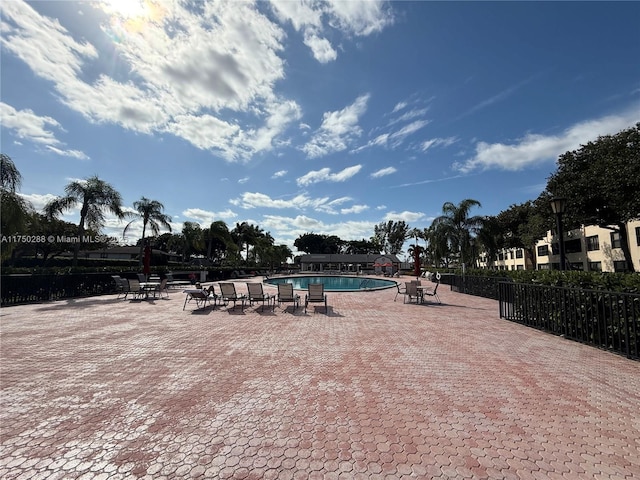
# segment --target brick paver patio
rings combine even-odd
[[[183,312],[184,294],[174,290],[168,300],[130,301],[108,296],[1,309],[0,479],[36,479],[337,478],[353,479],[440,478],[542,479],[640,478],[640,363],[499,319],[497,302],[451,292],[447,287],[438,289],[443,305],[403,304],[401,295],[394,303],[395,290],[355,293],[329,293],[329,315],[318,305],[291,313],[292,308],[260,311],[261,304],[233,311],[218,307],[198,313],[190,303]],[[246,293],[246,284],[238,282],[238,290]]]

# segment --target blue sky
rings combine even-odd
[[[12,157],[23,176],[22,194],[37,208],[62,192],[69,181],[96,175],[111,183],[122,195],[127,208],[142,196],[162,202],[176,232],[186,220],[206,226],[216,220],[254,223],[293,249],[293,240],[307,232],[337,235],[346,240],[372,237],[375,224],[388,220],[405,220],[411,227],[426,228],[441,211],[443,203],[472,198],[483,204],[471,214],[491,215],[540,195],[559,155],[606,134],[613,134],[640,121],[640,2],[416,2],[334,1],[230,2],[117,0],[100,2],[2,2],[1,113],[2,152]],[[121,237],[123,225],[109,217],[105,233]],[[134,228],[127,240],[132,243],[141,232]],[[77,222],[77,210],[64,219]]]

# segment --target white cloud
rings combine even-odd
[[[271,232],[277,244],[283,243],[289,245],[292,250],[297,251],[293,245],[294,240],[303,234],[312,232],[318,234],[335,235],[344,240],[358,240],[364,238],[369,238],[374,230],[376,223],[368,221],[354,221],[327,223],[311,217],[303,215],[292,217],[265,215],[259,224],[266,230]]]
[[[284,62],[281,55],[284,32],[251,2],[208,2],[193,10],[185,1],[166,4],[161,2],[145,3],[135,20],[120,17],[121,10],[108,11],[110,23],[103,25],[104,33],[114,41],[107,45],[76,41],[64,25],[41,14],[25,2],[8,2],[3,8],[3,34],[1,39],[4,52],[13,54],[25,62],[35,75],[52,82],[61,102],[92,121],[116,124],[126,129],[148,134],[168,132],[190,142],[197,147],[218,153],[228,161],[248,161],[254,154],[271,150],[290,123],[301,118],[300,108],[295,102],[277,97],[275,83],[284,78]],[[114,56],[134,75],[124,83],[112,76],[112,69],[100,59]],[[108,2],[85,2],[83,8],[108,8]],[[69,151],[70,156],[80,156],[78,151]]]
[[[238,217],[236,213],[229,209],[219,212],[215,212],[197,208],[190,208],[182,211],[182,216],[194,220],[202,226],[208,228],[210,224],[217,220],[227,220]]]
[[[332,47],[330,42],[325,38],[320,37],[316,34],[311,32],[306,32],[304,38],[304,43],[312,50],[314,57],[321,63],[327,63],[336,59],[337,57],[337,52]]]
[[[366,205],[353,205],[352,207],[346,208],[341,209],[340,212],[342,214],[347,214],[360,213],[370,208]]]
[[[13,131],[15,136],[26,141],[32,142],[43,147],[49,151],[61,156],[73,157],[84,161],[90,157],[78,150],[66,150],[61,148],[64,144],[47,128],[55,128],[62,131],[62,128],[58,121],[48,116],[38,116],[33,111],[28,109],[19,111],[4,102],[0,102],[0,116],[2,119],[2,126]]]
[[[420,150],[426,152],[429,148],[437,146],[442,146],[446,147],[451,145],[455,143],[458,139],[455,137],[448,137],[446,138],[436,138],[427,140],[422,142],[420,146]]]
[[[303,33],[304,43],[310,48],[315,59],[321,63],[325,63],[337,59],[337,51],[323,33],[327,30],[334,34],[341,32],[346,35],[365,36],[378,32],[393,23],[393,16],[388,3],[381,0],[321,1],[315,0],[290,1],[272,0],[271,5],[276,16],[281,23],[290,22],[296,31]]]
[[[348,202],[353,201],[351,197],[345,196],[332,199],[328,197],[323,197],[313,198],[304,193],[296,195],[288,199],[273,199],[268,195],[257,192],[244,192],[240,198],[231,200],[232,204],[244,209],[264,208],[279,209],[309,210],[334,215],[341,213],[359,213],[369,207],[362,205],[355,205],[349,208],[338,209],[340,206]]]
[[[305,186],[315,183],[326,181],[331,182],[344,182],[358,173],[362,167],[361,165],[353,165],[355,166],[348,167],[336,173],[331,173],[331,168],[326,168],[316,171],[311,171],[299,178],[297,180],[298,185]]]
[[[362,131],[358,124],[360,117],[366,112],[369,94],[357,98],[354,103],[339,111],[327,112],[323,115],[323,121],[321,126],[313,135],[311,139],[302,149],[311,158],[317,158],[332,153],[345,150],[353,140],[361,135]]]
[[[461,164],[453,165],[456,169],[463,173],[467,173],[476,169],[488,169],[493,168],[511,171],[521,170],[533,165],[554,160],[565,152],[577,149],[590,141],[595,141],[598,136],[614,134],[632,125],[640,120],[636,104],[634,108],[623,114],[609,116],[576,124],[557,135],[551,135],[529,134],[512,144],[478,142],[476,146],[476,152],[474,157]]]
[[[261,208],[288,209],[287,208],[297,209],[316,208],[325,205],[329,202],[329,197],[323,197],[314,199],[305,194],[299,194],[287,200],[281,199],[274,199],[265,194],[256,192],[244,192],[239,199],[234,199],[230,201],[232,204],[244,209]]]
[[[243,184],[248,182],[250,178],[251,177],[242,177],[244,178],[240,178],[237,182],[239,184]]]
[[[425,214],[421,212],[413,212],[409,211],[397,212],[392,211],[387,213],[384,218],[385,221],[393,220],[394,221],[404,221],[410,223],[418,221],[424,218]]]
[[[387,167],[382,169],[381,169],[371,174],[372,179],[373,178],[377,178],[389,175],[394,173],[398,170],[394,167]]]
[[[43,194],[45,195],[37,194],[25,194],[19,193],[20,196],[32,205],[34,209],[41,213],[46,204],[58,197],[52,194]],[[79,213],[79,209],[76,209],[76,213]]]
[[[278,178],[280,178],[284,176],[288,173],[287,170],[281,170],[276,172],[272,175],[272,177],[273,179]]]

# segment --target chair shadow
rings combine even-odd
[[[332,306],[327,306],[325,311],[325,306],[320,306],[314,305],[313,308],[313,314],[320,314],[325,315],[328,317],[342,317],[344,316],[340,314],[335,311]],[[308,316],[311,312],[308,311],[312,309],[309,307],[306,309],[308,310],[307,314]]]
[[[63,300],[45,301],[43,306],[36,309],[38,311],[51,311],[70,308],[86,308],[91,306],[98,305],[122,303],[125,299],[121,298],[117,298],[106,300],[99,300],[91,301],[89,297],[81,297],[77,298],[72,298]]]

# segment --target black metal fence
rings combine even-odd
[[[116,284],[111,276],[120,272],[105,272],[101,273],[73,273],[51,274],[21,274],[1,275],[0,280],[0,303],[1,307],[23,304],[58,300],[77,297],[85,297],[116,293]],[[205,277],[209,280],[223,280],[231,277],[232,271],[224,270],[216,270],[212,271],[205,271]],[[192,277],[199,282],[201,270],[196,271],[181,271],[173,272],[174,279],[183,280],[190,280]],[[120,275],[124,278],[136,278],[135,272],[121,272]]]
[[[115,293],[115,283],[111,276],[114,273],[85,273],[81,274],[36,274],[14,275],[2,275],[0,283],[1,306],[6,306],[55,300]]]
[[[498,286],[500,317],[584,343],[625,355],[629,358],[640,359],[640,294],[635,294],[516,283],[508,282],[500,282]]]
[[[475,276],[452,274],[441,274],[441,283],[450,285],[452,291],[472,295],[498,300],[498,283],[510,280],[503,277]]]

